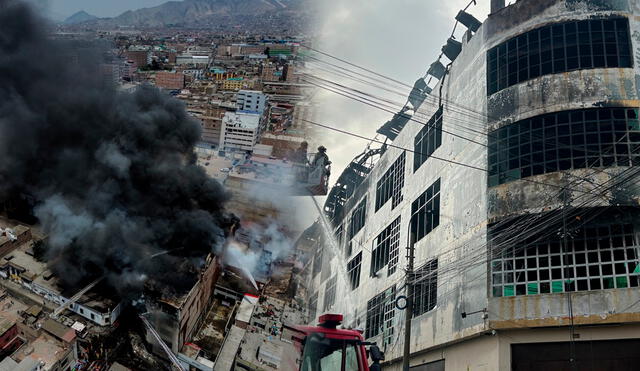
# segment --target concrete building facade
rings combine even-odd
[[[252,151],[254,147],[259,140],[262,129],[262,116],[254,112],[240,111],[235,112],[227,112],[222,120],[222,124],[219,144],[221,148],[227,151]]]
[[[171,90],[179,90],[185,88],[185,74],[181,72],[171,71],[160,71],[156,73],[156,85],[160,88]]]
[[[244,90],[240,90],[237,94],[237,106],[238,110],[245,111],[249,111],[256,112],[260,114],[264,112],[266,106],[267,100],[267,96],[260,91]]]
[[[127,50],[126,55],[127,60],[133,62],[133,64],[136,68],[140,68],[146,66],[151,63],[151,53],[148,47],[138,46],[132,46]]]
[[[2,237],[0,237],[0,248],[10,243],[13,248],[9,250],[0,250],[4,255],[0,256],[0,279],[8,280],[19,284],[22,289],[35,293],[47,302],[57,305],[62,305],[68,302],[76,293],[62,288],[57,277],[49,270],[47,264],[36,259],[34,255],[34,245],[38,239],[32,237],[30,228],[20,225],[12,228],[15,232],[17,239],[2,245]],[[116,322],[122,310],[123,305],[118,298],[102,296],[97,289],[91,289],[66,308],[71,311],[100,326],[110,326]]]
[[[633,0],[523,0],[504,8],[504,1],[494,1],[491,15],[472,37],[468,33],[447,74],[421,102],[411,122],[408,117],[393,140],[394,147],[371,152],[366,156],[379,156],[373,166],[364,166],[365,161],[354,161],[340,177],[325,206],[338,248],[331,248],[326,235],[307,267],[310,323],[323,313],[345,313],[346,325],[364,329],[365,338],[380,344],[386,353],[385,369],[402,370],[404,322],[407,278],[414,287],[410,364],[418,370],[566,370],[572,357],[578,369],[634,370],[637,365],[637,330],[640,320],[640,222],[638,175],[640,162],[640,36],[640,3]],[[408,245],[415,247],[414,275],[406,276]]]
[[[202,323],[213,300],[213,291],[221,272],[221,266],[217,257],[209,255],[206,260],[206,264],[202,269],[197,280],[188,293],[180,297],[165,297],[149,299],[146,304],[148,312],[147,319],[156,330],[168,347],[176,354],[180,352]],[[149,331],[146,334],[147,343],[152,344],[152,351],[161,356],[165,356],[162,349]]]

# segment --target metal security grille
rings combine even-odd
[[[389,267],[389,275],[395,272],[397,260],[399,245],[400,219],[400,215],[376,237],[375,244],[372,253],[370,272],[370,276],[375,276],[377,272],[389,263],[390,259],[390,255],[394,254],[394,265]]]
[[[513,38],[489,50],[487,54],[488,73],[487,78],[487,93],[490,95],[508,87],[540,76],[582,69],[605,68],[621,68],[632,67],[631,48],[629,32],[629,22],[627,18],[609,18],[567,22],[539,28]]]
[[[418,316],[434,309],[437,303],[437,278],[438,262],[436,258],[427,263],[414,273],[415,284],[414,285],[414,308],[413,315]]]
[[[349,239],[351,239],[364,227],[366,219],[366,209],[367,197],[365,197],[358,205],[353,212],[351,216],[349,228]]]
[[[640,164],[640,124],[638,118],[638,108],[597,108],[591,109],[567,111],[538,116],[525,120],[519,121],[489,133],[489,186],[494,186],[530,176],[571,169],[607,167],[612,166],[628,166]]]
[[[386,344],[392,340],[394,329],[395,307],[395,284],[394,286],[375,296],[367,302],[367,308],[365,332],[365,338],[370,338],[383,333],[383,342]]]
[[[441,105],[438,110],[431,118],[423,128],[419,131],[414,140],[414,172],[418,170],[423,163],[429,158],[442,143],[442,120],[443,108]]]
[[[607,225],[583,227],[571,233],[571,237],[567,242],[566,254],[562,254],[562,241],[557,238],[538,243],[512,247],[495,252],[491,263],[493,296],[533,295],[547,293],[559,293],[569,291],[580,291],[635,287],[639,286],[640,267],[639,248],[632,224],[614,224]]]
[[[412,203],[411,233],[415,236],[416,243],[439,225],[440,207],[440,178],[435,183],[430,186],[427,190]]]
[[[355,290],[359,286],[360,278],[361,266],[362,256],[362,252],[360,252],[348,263],[347,268],[348,273],[349,277],[351,290]]]
[[[389,345],[394,343],[395,326],[394,322],[395,316],[395,286],[394,286],[387,290],[386,295],[387,299],[384,308],[384,318],[383,341],[383,346]]]
[[[402,190],[404,183],[404,179],[406,159],[406,152],[403,152],[377,183],[376,196],[376,205],[375,209],[376,213],[389,199],[392,199],[392,210],[403,200]]]
[[[325,290],[324,300],[323,307],[323,311],[327,311],[335,304],[336,292],[337,276],[333,276],[327,283]]]

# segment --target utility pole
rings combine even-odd
[[[568,232],[567,227],[567,221],[566,210],[570,205],[568,198],[568,191],[566,184],[562,189],[563,206],[562,209],[562,261],[565,268],[565,280],[563,281],[563,285],[566,289],[568,285],[567,283],[568,279],[567,278],[573,279],[574,284],[575,286],[575,278],[570,275],[571,270],[566,267],[566,254],[568,253],[567,244],[567,236]],[[577,369],[575,345],[575,331],[573,307],[571,290],[566,290],[567,302],[570,320],[570,350],[569,359],[571,370],[576,371]]]
[[[414,280],[414,254],[415,236],[413,232],[411,232],[411,223],[409,229],[409,245],[407,249],[407,274],[406,283],[407,293],[405,313],[405,332],[404,343],[403,366],[403,371],[409,371],[410,348],[411,334],[411,325],[413,313],[413,304],[414,288],[413,284]]]

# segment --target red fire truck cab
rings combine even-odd
[[[380,370],[379,361],[385,359],[375,343],[366,343],[360,331],[348,329],[337,329],[343,320],[343,316],[339,314],[325,314],[319,318],[319,326],[284,326],[295,333],[291,338],[299,349],[301,356],[298,362],[298,371],[375,371]],[[368,361],[369,354],[374,362],[370,368]],[[371,346],[368,351],[365,346]]]

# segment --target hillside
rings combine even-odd
[[[159,27],[167,26],[198,27],[213,25],[228,25],[249,23],[256,21],[265,16],[278,18],[284,15],[292,15],[304,10],[303,4],[304,0],[187,0],[183,1],[170,1],[155,7],[128,11],[114,18],[96,20],[92,21],[103,26]]]
[[[77,24],[86,22],[98,19],[98,17],[92,15],[84,11],[80,11],[65,19],[62,23],[68,25]]]

